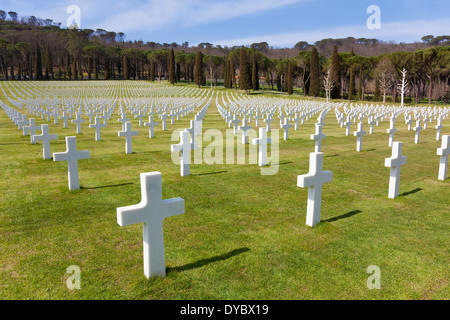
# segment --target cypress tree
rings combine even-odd
[[[375,81],[375,86],[374,97],[373,101],[380,101],[381,99],[381,93],[379,85],[379,82],[377,81]]]
[[[104,79],[110,79],[110,61],[108,57],[105,57],[104,74]]]
[[[91,80],[92,64],[92,58],[88,57],[87,60],[88,66],[87,64],[88,72],[88,79]]]
[[[352,100],[353,99],[353,95],[355,91],[355,87],[354,72],[353,64],[350,64],[349,73],[350,73],[349,88],[348,100]],[[351,57],[353,57],[354,56],[353,49],[352,47],[351,53]]]
[[[310,65],[311,74],[310,77],[310,81],[309,94],[313,95],[315,97],[319,95],[320,91],[320,80],[319,61],[318,52],[316,48],[314,46],[311,50]]]
[[[53,63],[52,54],[50,49],[48,45],[47,47],[46,64],[46,74],[48,79],[52,79],[52,81],[54,77],[53,74]]]
[[[258,64],[255,57],[253,57],[252,64],[252,88],[254,91],[258,91],[259,89],[259,75]]]
[[[172,47],[169,54],[169,60],[168,73],[169,82],[174,85],[176,83],[176,79],[175,62],[174,51]]]
[[[129,70],[128,57],[125,55],[124,54],[123,61],[123,69],[124,79],[127,80],[129,79]]]
[[[198,85],[199,89],[200,88],[204,81],[204,76],[203,59],[203,55],[201,51],[198,51],[196,55],[196,57],[194,69],[194,83]]]
[[[358,92],[358,100],[362,101],[362,66],[360,66],[359,75]]]
[[[81,59],[80,57],[77,59],[78,63],[78,70],[81,81],[83,78],[83,73],[81,65]]]
[[[178,62],[178,64],[176,64],[176,82],[179,82],[181,79],[181,66]]]
[[[233,63],[233,62],[230,58],[230,67],[231,87],[234,87],[235,91],[237,87],[236,84],[236,78],[235,71]]]
[[[233,76],[234,78],[233,65],[230,57],[227,62],[228,77],[227,78],[227,87],[229,88],[233,88]]]
[[[78,79],[77,62],[75,58],[75,56],[72,61],[72,73],[74,80],[77,80]]]
[[[333,88],[330,93],[331,100],[332,99],[339,99],[340,95],[340,74],[339,57],[338,52],[336,44],[333,49],[332,55],[331,58],[331,79],[333,84]]]
[[[354,75],[353,66],[351,66],[349,71],[350,73],[349,89],[348,96],[348,100],[352,100],[353,99],[354,87],[355,83],[354,82]]]
[[[155,81],[155,72],[156,66],[154,61],[150,61],[150,81]]]
[[[293,69],[292,62],[289,61],[288,66],[286,78],[286,82],[287,90],[288,94],[291,95],[293,94]]]
[[[69,53],[67,53],[67,57],[66,74],[67,78],[71,80],[72,78],[72,72],[70,57]]]
[[[36,45],[35,58],[35,79],[42,79],[43,75],[42,70],[42,61],[40,47],[37,43]]]
[[[239,81],[239,85],[240,89],[245,90],[248,95],[249,89],[250,91],[252,87],[251,78],[249,65],[247,57],[247,53],[245,48],[241,48],[240,51],[240,63],[239,70],[240,68]]]
[[[224,77],[224,87],[227,88],[228,88],[229,78],[229,67],[228,58],[229,60],[228,55],[225,60]]]

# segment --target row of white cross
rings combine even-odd
[[[184,200],[180,198],[162,200],[162,182],[161,173],[157,172],[141,173],[141,200],[139,204],[126,207],[117,208],[117,220],[119,225],[123,226],[138,223],[144,223],[143,239],[144,243],[144,274],[148,277],[165,275],[164,243],[162,221],[167,217],[184,213]],[[323,120],[330,107],[322,108],[316,127],[316,133],[310,136],[316,141],[315,152],[310,153],[309,173],[297,176],[297,185],[303,188],[308,186],[308,200],[306,224],[312,227],[320,221],[322,184],[332,181],[333,175],[331,171],[323,171],[323,161],[324,155],[321,151],[321,140],[326,137],[322,132]],[[78,184],[78,174],[72,178],[71,173],[77,172],[77,160],[90,158],[89,151],[77,151],[76,146],[76,137],[66,137],[67,152],[54,153],[54,161],[68,161],[69,189],[72,181],[74,185]],[[389,192],[389,198],[395,198],[398,194],[398,186],[401,166],[406,163],[406,157],[402,155],[402,143],[393,140],[393,135],[389,142],[392,147],[392,157],[386,159],[385,165],[391,168],[391,174]],[[185,130],[180,133],[180,144],[172,146],[172,152],[182,152],[182,159],[186,150],[196,149],[195,138],[198,127],[197,123],[202,123],[207,107],[197,114],[196,119],[191,121],[191,128]],[[450,136],[444,135],[442,139],[442,147],[438,149],[438,153],[441,157],[439,179],[444,180],[446,176]],[[43,125],[41,138],[34,134],[31,142],[42,139],[47,145],[51,139],[58,136],[48,134],[48,125]],[[266,147],[270,141],[267,137],[267,127],[259,128],[260,137],[252,141]],[[36,129],[32,118],[27,124],[23,118],[16,123],[31,134]],[[245,118],[242,126],[237,128],[245,133],[249,128]],[[13,109],[2,105],[8,115],[14,115]],[[362,133],[362,121],[358,125],[358,131],[354,133],[358,137],[364,135],[355,133]],[[125,122],[125,132],[131,132],[130,122]],[[393,134],[393,124],[387,132]],[[248,142],[243,137],[243,143]],[[285,118],[283,125],[287,123]]]

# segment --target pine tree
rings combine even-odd
[[[241,48],[240,51],[240,60],[239,71],[240,69],[239,78],[239,85],[240,89],[245,90],[248,94],[252,87],[250,71],[247,54],[247,52],[246,48]]]
[[[310,81],[309,94],[313,95],[315,97],[319,95],[320,91],[320,80],[319,61],[318,52],[316,48],[314,46],[311,50],[310,65]]]
[[[331,58],[331,80],[333,84],[333,87],[330,93],[331,100],[332,99],[339,99],[340,95],[340,70],[339,57],[338,52],[336,44],[333,49],[332,55]]]
[[[52,54],[50,49],[48,45],[47,47],[46,62],[46,73],[47,79],[52,79],[53,81],[53,67]]]
[[[170,84],[175,84],[176,82],[175,62],[175,60],[174,51],[172,47],[169,54],[169,57],[168,76]]]
[[[203,59],[203,55],[201,51],[198,51],[196,55],[196,57],[194,69],[194,83],[198,85],[199,89],[201,86],[204,82],[204,74]]]

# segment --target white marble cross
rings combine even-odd
[[[27,117],[26,115],[22,115],[21,120],[20,118],[17,122],[18,128],[19,130],[23,130],[23,126],[24,126],[28,125],[29,121],[28,123]]]
[[[426,130],[427,128],[428,123],[429,119],[428,118],[428,114],[425,114],[424,120],[424,124],[423,129]]]
[[[36,143],[33,138],[36,132],[36,130],[38,130],[42,127],[35,125],[35,120],[36,119],[32,118],[30,120],[29,118],[29,123],[28,125],[23,127],[23,135],[28,135],[28,131],[29,132],[31,143],[31,144],[35,144]]]
[[[321,141],[326,138],[326,134],[323,134],[322,131],[322,125],[321,125],[317,123],[315,125],[315,134],[311,134],[310,138],[311,140],[315,140],[315,152],[321,152]]]
[[[149,117],[149,121],[144,123],[144,126],[148,126],[149,128],[149,138],[153,138],[154,136],[154,126],[155,126],[159,123],[153,120],[153,115],[150,115]]]
[[[32,137],[33,141],[42,141],[43,143],[43,159],[51,159],[50,142],[50,140],[57,140],[59,135],[55,134],[49,134],[49,129],[48,124],[42,124],[41,127],[41,132],[43,132],[39,135],[33,135]]]
[[[242,131],[242,144],[247,144],[248,137],[247,135],[247,131],[252,128],[249,124],[248,126],[248,122],[246,118],[244,118],[242,122],[243,122],[242,126],[240,126],[239,125],[238,130]]]
[[[410,114],[407,119],[406,123],[408,126],[408,131],[412,130],[411,129],[412,123],[412,117]]]
[[[349,136],[350,134],[350,127],[353,122],[350,121],[350,116],[347,116],[347,119],[345,123],[344,124],[346,127],[346,136]]]
[[[366,135],[366,131],[363,130],[363,123],[359,122],[357,125],[357,131],[354,132],[354,136],[358,137],[357,138],[357,140],[356,151],[358,152],[362,151],[362,148],[363,136]]]
[[[77,134],[81,134],[81,123],[84,123],[85,121],[85,120],[81,118],[81,113],[77,113],[76,115],[76,119],[71,120],[72,123],[76,123],[76,132]]]
[[[443,181],[445,180],[447,175],[448,157],[450,153],[450,135],[443,135],[442,138],[442,143],[441,148],[437,148],[437,153],[440,157],[440,161],[438,179]]]
[[[294,130],[296,130],[297,132],[298,128],[298,122],[302,120],[303,119],[299,117],[297,112],[296,114],[295,112],[295,116],[293,120],[294,122]]]
[[[171,145],[171,152],[180,152],[180,173],[182,177],[187,176],[190,174],[190,170],[191,144],[189,137],[189,132],[186,130],[182,131],[180,131],[180,143]]]
[[[420,119],[416,121],[416,125],[413,129],[415,132],[415,138],[414,143],[417,144],[419,143],[420,133],[420,132],[422,129],[422,127],[420,125]]]
[[[78,160],[83,159],[90,159],[90,151],[77,151],[76,142],[76,136],[66,136],[66,152],[53,153],[53,161],[68,161],[68,180],[69,190],[75,190],[80,188],[79,182],[78,165]]]
[[[144,275],[148,278],[155,276],[165,277],[165,257],[164,250],[163,221],[165,218],[185,213],[185,204],[183,199],[177,198],[162,200],[162,176],[160,172],[140,173],[141,191],[141,201],[139,204],[117,208],[117,221],[120,226],[125,226],[139,223],[143,223],[143,249]]]
[[[264,119],[264,122],[266,122],[266,131],[269,132],[271,131],[270,123],[273,121],[272,117],[268,115],[266,119]]]
[[[259,127],[259,121],[261,118],[261,117],[258,111],[257,111],[254,117],[255,117],[255,126],[258,127]]]
[[[117,120],[120,122],[122,122],[122,129],[124,132],[125,128],[125,125],[130,119],[126,117],[126,113],[122,113],[121,116],[122,117]],[[91,123],[91,120],[90,121]]]
[[[63,128],[67,128],[67,120],[71,118],[69,115],[68,116],[66,111],[63,111],[63,116],[58,116],[60,117],[58,118],[63,120]]]
[[[388,144],[391,148],[394,141],[394,135],[397,131],[397,129],[395,127],[395,118],[391,118],[390,123],[390,127],[391,128],[387,129],[387,133],[389,133],[389,140]]]
[[[191,120],[190,121],[190,128],[185,129],[190,135],[191,150],[196,150],[198,149],[197,138],[196,140],[197,135],[201,132],[201,121]]]
[[[138,135],[138,131],[132,131],[131,128],[131,122],[126,122],[125,125],[125,130],[123,131],[118,132],[118,136],[125,137],[125,153],[127,154],[131,154],[132,152],[132,136],[134,136]]]
[[[406,156],[402,156],[402,142],[397,141],[393,142],[392,151],[392,156],[385,159],[385,167],[391,167],[390,174],[389,187],[388,198],[394,199],[398,196],[399,192],[400,173],[400,169],[402,165],[406,164],[407,158]]]
[[[89,128],[94,128],[95,130],[95,141],[99,141],[101,140],[100,129],[105,127],[107,126],[106,124],[102,124],[99,117],[95,117],[95,121],[94,124],[89,124]]]
[[[373,116],[370,116],[369,121],[368,123],[370,127],[369,128],[369,134],[373,134],[373,130],[374,124],[377,122],[375,121]]]
[[[238,125],[240,122],[240,121],[237,117],[237,115],[233,115],[233,120],[230,120],[230,124],[232,124],[233,128],[233,133],[236,134],[237,132]]]
[[[142,126],[143,124],[143,119],[145,116],[145,114],[141,112],[143,111],[141,110],[138,112],[140,113],[135,116],[138,118],[139,118],[139,126]]]
[[[161,116],[162,122],[162,129],[163,131],[167,130],[166,127],[166,122],[168,117],[166,113],[165,113]]]
[[[265,127],[261,127],[260,129],[259,127],[259,138],[253,139],[252,142],[253,145],[259,145],[258,158],[258,165],[261,166],[265,166],[267,163],[267,144],[271,142],[271,138],[267,138],[267,132]]]
[[[288,140],[288,138],[289,128],[293,126],[290,123],[289,125],[289,120],[288,118],[284,118],[284,124],[282,125],[281,126],[282,129],[284,129],[283,138],[284,140]]]
[[[436,139],[438,142],[441,138],[441,131],[443,127],[442,124],[442,119],[440,116],[437,120],[437,126],[436,124],[435,129],[437,129],[436,135]],[[31,122],[31,119],[30,120]]]
[[[297,176],[297,186],[303,188],[308,187],[308,194],[307,211],[306,224],[311,227],[313,227],[320,222],[322,190],[322,184],[332,181],[332,171],[323,171],[323,160],[324,154],[321,152],[314,152],[310,153],[309,172],[308,174]]]

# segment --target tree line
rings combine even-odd
[[[16,13],[8,11],[9,20],[5,11],[0,10],[0,77],[6,80],[138,79],[154,81],[168,80],[172,84],[182,81],[200,86],[216,86],[220,83],[223,87],[244,90],[248,93],[275,90],[291,94],[296,93],[318,97],[324,96],[334,99],[364,100],[390,102],[396,102],[398,94],[397,87],[403,68],[407,70],[408,89],[407,93],[410,100],[419,103],[423,101],[450,100],[450,36],[423,36],[421,45],[409,51],[402,50],[366,56],[360,53],[363,47],[372,48],[379,43],[374,39],[324,39],[312,45],[300,40],[292,49],[279,49],[283,54],[275,55],[274,50],[265,42],[230,48],[214,48],[210,43],[202,43],[195,47],[190,47],[186,41],[183,45],[148,42],[144,45],[141,41],[125,41],[125,35],[100,29],[65,29],[51,20],[28,17],[19,19]],[[351,48],[340,52],[340,48]]]

